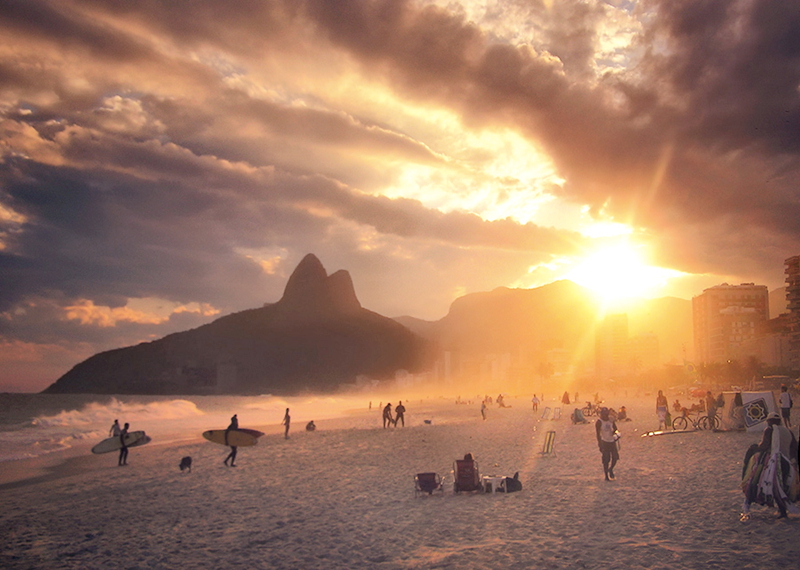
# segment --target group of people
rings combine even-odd
[[[404,416],[406,409],[400,400],[398,404],[395,408],[395,416],[392,418],[392,404],[388,402],[383,408],[382,416],[383,422],[383,429],[392,426],[396,427],[399,420],[404,428]]]
[[[800,473],[798,467],[800,452],[797,439],[792,431],[791,412],[793,401],[787,386],[782,385],[778,399],[779,412],[769,412],[766,417],[766,425],[759,443],[753,444],[746,450],[742,471],[742,490],[745,496],[742,507],[741,521],[749,521],[751,504],[756,504],[778,508],[778,518],[785,518],[789,513],[800,514],[797,502],[800,497]],[[715,397],[711,391],[707,391],[700,404],[694,404],[690,409],[682,405],[677,398],[673,404],[673,409],[685,416],[692,412],[705,413],[710,426],[714,426],[717,410],[726,404],[722,392]],[[734,428],[744,429],[744,405],[741,393],[736,393],[731,404],[731,414]],[[660,390],[656,400],[656,411],[659,418],[659,426],[668,427],[669,412],[667,408],[667,399]],[[609,467],[609,472],[613,475],[613,467]],[[615,461],[610,457],[610,466]]]

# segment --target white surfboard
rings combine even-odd
[[[119,436],[113,436],[103,440],[92,448],[92,453],[101,454],[111,452],[118,450],[123,446]],[[128,448],[150,442],[150,438],[146,435],[144,431],[134,431],[128,433],[125,437],[125,443]],[[147,438],[147,441],[140,443],[138,442],[144,438]]]

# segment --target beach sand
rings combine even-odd
[[[739,523],[741,462],[746,447],[759,439],[759,434],[736,432],[702,432],[643,438],[639,435],[658,426],[651,400],[625,401],[633,421],[618,424],[623,434],[616,482],[604,482],[593,425],[571,425],[568,406],[560,420],[544,420],[532,412],[528,397],[508,400],[512,408],[490,407],[488,420],[481,421],[478,403],[457,406],[453,400],[408,400],[405,428],[381,429],[379,409],[359,411],[337,419],[317,421],[317,432],[304,432],[304,418],[294,418],[290,440],[283,439],[281,425],[247,426],[267,432],[254,447],[239,449],[236,469],[222,465],[228,449],[200,439],[131,448],[128,467],[116,467],[116,453],[94,456],[81,449],[61,463],[53,459],[4,463],[0,494],[0,567],[7,569],[210,568],[345,569],[478,568],[729,569],[796,568],[800,562],[800,520],[794,516],[779,521],[774,510],[754,505],[751,521]],[[524,490],[509,494],[453,494],[452,460],[473,452],[483,475],[520,475]],[[432,470],[446,477],[444,494],[414,496],[413,475]],[[556,457],[540,458],[545,431],[556,429]],[[185,454],[194,457],[193,472],[181,473],[177,465]],[[39,469],[23,479],[19,472],[35,466]]]

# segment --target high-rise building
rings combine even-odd
[[[598,376],[604,379],[611,378],[625,374],[629,368],[628,314],[614,314],[606,316],[596,329],[595,346],[595,369]]]
[[[629,340],[630,369],[635,373],[644,370],[655,368],[660,365],[659,338],[651,332],[631,337]]]
[[[796,370],[800,369],[800,256],[794,256],[785,260],[786,292],[788,316],[786,329],[788,338],[788,359],[790,368]]]
[[[695,359],[703,363],[721,363],[738,356],[738,348],[742,343],[755,339],[761,323],[769,319],[769,294],[766,286],[749,283],[738,285],[730,285],[726,283],[703,290],[702,294],[692,298]]]

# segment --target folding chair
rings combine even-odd
[[[553,420],[559,420],[561,416],[561,407],[555,407],[553,411]]]
[[[542,451],[539,453],[544,457],[551,457],[555,456],[555,441],[556,433],[553,429],[546,432]]]
[[[457,493],[464,491],[466,492],[484,490],[482,486],[477,462],[473,459],[463,459],[454,461],[454,492]]]
[[[436,472],[426,472],[424,473],[419,473],[414,476],[415,488],[415,496],[422,493],[426,493],[430,495],[435,491],[439,491],[443,493],[443,480]]]
[[[552,409],[549,407],[545,407],[542,414],[541,419],[546,420],[551,418]]]

